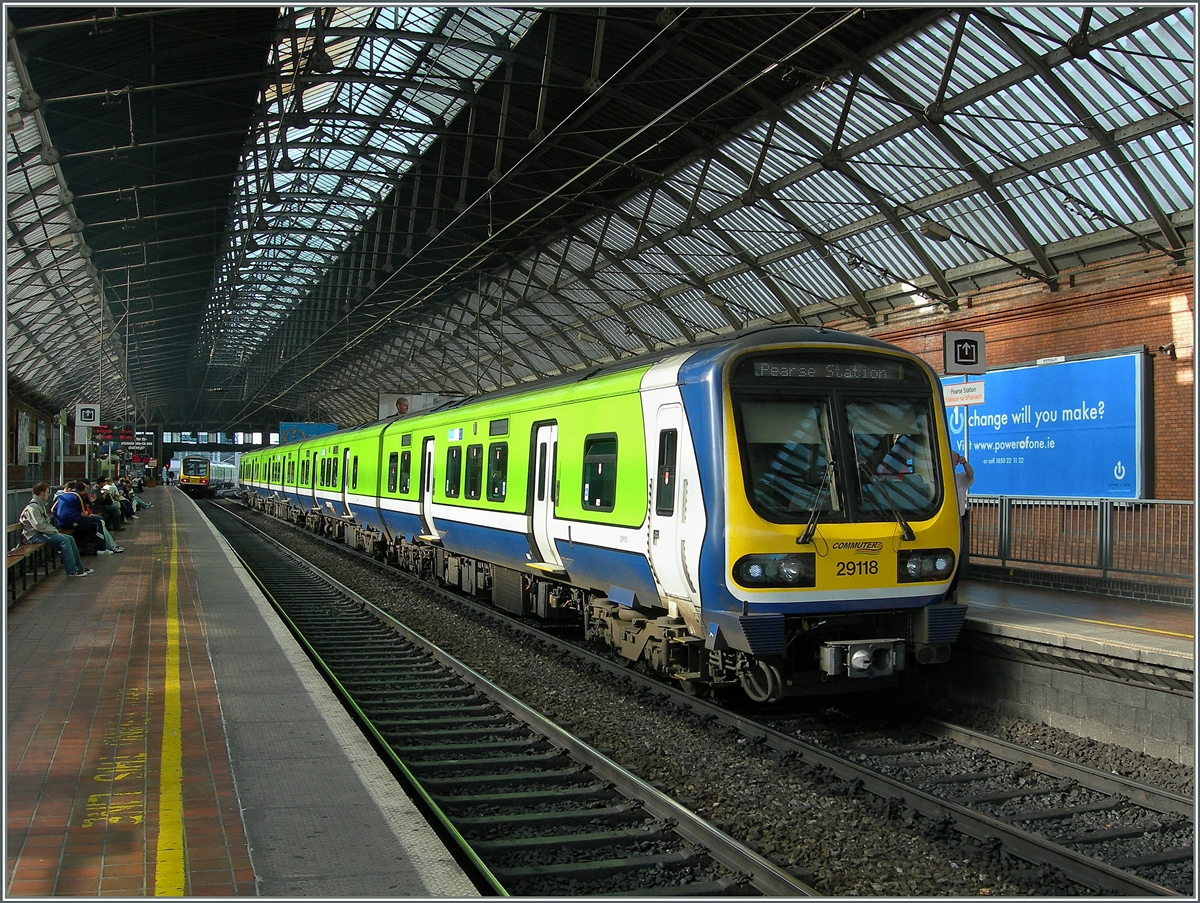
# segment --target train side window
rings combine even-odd
[[[401,494],[408,494],[410,490],[411,470],[411,463],[412,455],[411,451],[404,451],[401,456],[400,463],[400,486],[399,490]]]
[[[487,497],[489,501],[504,501],[506,496],[507,459],[508,459],[507,443],[495,443],[489,446],[488,463],[488,484]]]
[[[617,483],[617,435],[609,433],[586,436],[584,446],[582,504],[588,510],[611,511],[615,508],[615,495]]]
[[[338,488],[338,458],[331,458],[330,462],[332,466],[331,473],[331,478],[330,485],[335,488]]]
[[[445,495],[450,498],[457,498],[460,493],[462,462],[462,447],[452,447],[447,450],[445,489]]]
[[[387,489],[388,493],[395,493],[397,489],[398,469],[399,454],[394,452],[389,455]]]
[[[656,514],[662,516],[670,516],[674,514],[675,502],[676,466],[678,433],[676,429],[660,430],[659,443],[656,494]]]
[[[358,465],[358,456],[353,456],[352,462],[351,489],[357,489]]]
[[[464,496],[469,499],[479,499],[482,493],[483,471],[483,447],[480,443],[468,446],[465,470],[465,481]]]

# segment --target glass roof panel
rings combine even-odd
[[[895,136],[890,141],[870,147],[851,159],[851,164],[857,173],[869,183],[878,187],[895,202],[909,202],[961,184],[968,177],[941,144],[926,129],[918,129]]]
[[[252,129],[233,206],[240,218],[231,223],[231,239],[211,303],[218,308],[250,278],[261,296],[277,297],[284,282],[296,279],[287,265],[241,272],[237,260],[253,260],[254,247],[268,245],[268,234],[289,233],[285,246],[339,252],[347,247],[360,224],[373,213],[409,162],[436,139],[435,119],[448,123],[502,60],[500,53],[515,44],[537,18],[537,10],[473,8],[335,8],[330,22],[317,23],[314,8],[296,8],[294,37],[287,10],[281,18],[273,61],[280,69],[280,81],[264,89],[265,118]],[[258,342],[267,340],[266,330],[251,328],[259,305],[242,300],[235,316],[210,320],[232,336],[252,332]],[[310,56],[322,48],[332,58],[334,78],[326,82],[306,68]],[[394,30],[386,36],[346,31],[355,27]],[[316,259],[328,267],[334,258],[329,254]],[[362,200],[367,206],[346,204],[347,199]],[[286,296],[298,301],[302,293],[294,292]]]
[[[782,188],[777,195],[798,217],[801,222],[814,231],[823,234],[856,221],[873,205],[853,184],[837,173],[822,170],[814,172],[805,179]]]
[[[1163,131],[1137,139],[1123,146],[1124,153],[1138,168],[1153,194],[1168,211],[1181,211],[1193,207],[1195,199],[1195,144],[1191,130],[1181,125],[1167,131]]]

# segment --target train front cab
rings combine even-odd
[[[178,482],[181,488],[188,494],[194,496],[207,495],[210,491],[210,468],[209,461],[203,457],[193,456],[186,456],[181,461],[180,471]]]
[[[711,668],[717,681],[735,674],[752,699],[771,700],[790,695],[876,689],[896,682],[904,669],[947,660],[966,611],[948,596],[959,553],[959,519],[941,399],[933,372],[918,360],[890,350],[848,346],[843,348],[757,349],[730,361],[723,404],[723,446],[731,451],[710,464],[724,475],[724,537],[708,537],[701,568],[704,585],[720,588],[703,599]]]

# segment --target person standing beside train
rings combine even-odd
[[[966,576],[969,560],[970,537],[969,524],[969,504],[968,491],[974,480],[974,470],[965,457],[952,450],[950,454],[960,516],[960,562],[951,588],[952,592],[957,586],[958,581]]]

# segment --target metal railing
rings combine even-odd
[[[1190,501],[1026,498],[1002,496],[970,496],[970,558],[981,562],[1018,563],[1089,570],[1103,577],[1116,576],[1191,579],[1194,575],[1195,536],[1194,503]]]

